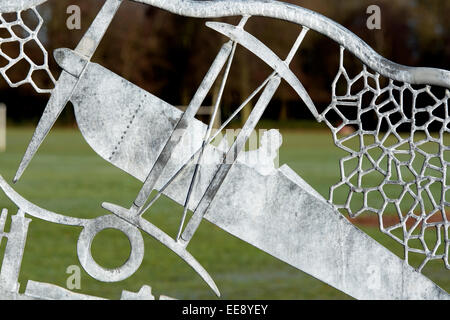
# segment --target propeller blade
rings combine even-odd
[[[47,105],[39,122],[29,145],[13,180],[15,184],[20,178],[34,156],[40,146],[69,100],[79,78],[77,78],[64,71],[63,71],[54,89]]]
[[[40,120],[30,143],[17,171],[13,181],[15,183],[19,180],[45,138],[69,100],[80,78],[72,75],[65,71],[63,71],[55,86],[48,103]],[[75,50],[75,53],[84,56],[86,63],[90,60],[121,4],[123,0],[107,0]],[[56,60],[59,57],[66,51],[56,50]]]

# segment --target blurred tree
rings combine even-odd
[[[187,105],[191,99],[223,43],[228,40],[205,26],[205,19],[196,19],[177,16],[156,8],[131,1],[125,1],[97,51],[93,60],[174,105]],[[288,0],[288,2],[316,11],[345,26],[366,42],[378,52],[389,59],[402,64],[428,66],[450,69],[448,58],[450,54],[450,2],[443,0],[428,1],[424,0],[351,0],[343,1],[321,0]],[[291,66],[319,108],[323,108],[329,103],[331,83],[337,71],[339,49],[338,44],[310,30]],[[41,38],[50,53],[56,48],[65,47],[74,48],[100,9],[103,1],[83,0],[50,0],[39,8],[46,22],[41,32]],[[223,99],[223,113],[229,114],[273,71],[253,54],[242,48],[238,48],[233,66]],[[266,18],[254,17],[246,25],[245,29],[261,40],[284,60],[301,29],[298,25]],[[35,94],[29,85],[10,91],[3,79],[0,83],[0,99],[18,109],[8,113],[18,119],[28,116],[38,117],[46,103],[47,96]],[[275,97],[275,104],[266,114],[273,119],[312,118],[292,88],[283,83]],[[82,13],[82,30],[68,30],[65,25],[67,17],[66,8],[73,4],[80,5]],[[366,8],[373,4],[380,5],[382,17],[382,30],[369,30],[366,26],[367,17]],[[205,104],[213,104],[217,96],[220,83],[219,78]],[[218,20],[236,25],[240,21],[238,16]],[[245,120],[252,107],[250,103],[243,111],[241,119]],[[51,68],[56,76],[59,72],[59,68],[51,58]],[[30,55],[39,58],[39,50],[31,48]],[[73,116],[67,113],[67,120]]]

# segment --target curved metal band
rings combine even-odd
[[[286,63],[282,61],[279,57],[259,40],[241,28],[230,25],[229,24],[213,22],[207,22],[206,25],[216,31],[228,37],[238,43],[252,52],[271,67],[274,70],[285,80],[286,80],[297,93],[317,120],[321,122],[321,118],[319,115],[314,103],[299,79],[295,76]]]
[[[75,218],[66,216],[49,211],[39,207],[33,204],[25,199],[16,192],[13,189],[5,180],[0,174],[0,187],[8,198],[19,208],[28,214],[39,219],[58,224],[66,225],[71,226],[85,226],[91,221],[87,219]]]
[[[138,216],[130,217],[128,210],[116,205],[108,203],[103,203],[102,207],[127,222],[142,230],[175,253],[191,267],[210,287],[219,298],[220,296],[220,291],[212,278],[199,262],[189,253],[183,245],[173,239],[161,230],[146,220]]]
[[[47,1],[48,0],[2,0],[0,3],[0,13],[7,13],[16,12],[29,9],[30,8],[41,4]]]
[[[117,282],[127,279],[135,273],[141,265],[144,257],[144,242],[141,234],[137,228],[114,215],[105,215],[92,220],[85,227],[81,233],[77,245],[77,251],[80,262],[86,272],[94,278],[103,282]],[[111,229],[118,230],[125,234],[128,239],[131,246],[131,252],[127,261],[120,267],[112,269],[107,269],[99,265],[92,256],[91,247],[93,241],[97,234],[106,229]]]
[[[332,39],[354,55],[370,68],[385,77],[398,81],[412,84],[435,85],[450,88],[450,72],[445,70],[433,68],[410,67],[398,64],[386,59],[373,50],[369,45],[349,30],[330,19],[318,13],[295,5],[273,0],[224,0],[206,1],[184,0],[132,0],[134,1],[151,5],[178,15],[201,18],[217,18],[229,16],[242,16],[246,15],[261,16],[289,21],[312,29]]]

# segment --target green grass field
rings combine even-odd
[[[128,206],[138,193],[141,183],[117,169],[99,157],[87,144],[76,129],[54,129],[50,134],[21,180],[15,187],[16,191],[33,203],[50,210],[72,216],[87,218],[97,217],[107,213],[99,206],[106,201]],[[221,291],[224,299],[350,299],[346,295],[230,235],[208,222],[204,222],[189,247],[190,251],[212,275]],[[80,292],[115,299],[119,299],[122,289],[137,291],[145,284],[152,286],[154,295],[158,296],[162,294],[181,299],[215,299],[214,294],[189,266],[156,241],[144,235],[146,252],[143,264],[136,274],[122,282],[107,284],[95,280],[83,271]],[[66,268],[71,265],[80,265],[76,255],[76,247],[80,229],[56,225],[34,218],[29,230],[20,279],[22,293],[28,280],[47,282],[66,287]],[[330,186],[337,182],[339,177],[338,162],[342,154],[332,145],[331,134],[323,130],[295,131],[284,131],[284,142],[280,156],[280,164],[287,163],[327,199]],[[107,230],[96,236],[93,245],[93,257],[102,265],[109,268],[118,267],[127,259],[130,248],[126,237],[118,232]],[[8,128],[8,151],[0,154],[0,172],[7,180],[11,181],[33,132],[32,128]],[[155,205],[151,214],[146,217],[172,235],[176,234],[182,212],[181,207],[167,199],[162,199]],[[449,271],[444,268],[442,261],[435,261],[427,266],[424,273],[446,290],[450,291]],[[400,255],[403,249],[376,229],[367,227],[363,229],[378,241]],[[1,194],[0,206],[7,208],[14,214],[17,209]],[[0,250],[0,260],[6,245],[3,240]]]

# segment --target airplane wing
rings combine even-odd
[[[256,168],[241,161],[235,164],[211,204],[205,218],[224,230],[281,260],[356,298],[363,299],[448,299],[449,295],[430,280],[412,268],[394,254],[353,225],[290,168],[285,166],[268,175],[260,174]],[[153,164],[169,134],[181,116],[181,111],[99,65],[90,62],[72,98],[78,125],[83,135],[92,148],[107,161],[142,181]],[[201,145],[206,125],[194,119],[184,138],[175,149],[167,166],[155,188],[159,191]],[[205,152],[209,161],[201,166],[200,179],[191,201],[191,209],[195,209],[218,167],[225,151],[210,145]],[[163,193],[183,206],[194,165],[190,165]]]

